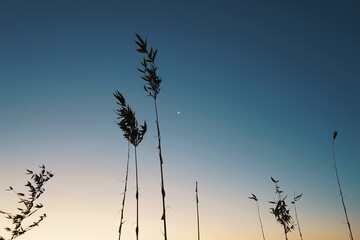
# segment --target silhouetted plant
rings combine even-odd
[[[344,211],[347,223],[347,224],[349,231],[349,236],[351,240],[353,240],[353,236],[349,220],[347,213],[347,210],[345,204],[343,195],[339,178],[338,171],[336,163],[335,154],[335,140],[338,134],[338,132],[336,131],[334,131],[333,136],[333,157],[334,167],[336,175],[337,182],[338,184],[339,191],[341,198],[342,204]]]
[[[299,222],[297,212],[296,205],[296,201],[297,201],[301,198],[302,194],[296,196],[294,193],[294,198],[292,202],[291,202],[294,206],[295,214],[298,228],[301,240],[303,240],[302,233],[301,231]]]
[[[11,237],[10,240],[12,240],[24,234],[36,226],[39,226],[39,223],[45,219],[46,214],[39,216],[38,220],[34,221],[33,223],[26,227],[23,226],[23,221],[30,217],[43,207],[43,204],[36,202],[45,191],[44,186],[47,181],[51,179],[54,175],[50,171],[46,171],[45,166],[40,166],[41,171],[38,173],[34,173],[33,171],[26,169],[27,175],[31,175],[31,180],[27,182],[25,186],[29,189],[27,194],[15,191],[11,185],[6,191],[11,191],[15,193],[20,200],[19,203],[23,206],[18,208],[19,212],[15,214],[6,212],[0,210],[0,213],[5,215],[7,219],[12,220],[13,228],[9,227],[4,228],[6,231],[11,233]],[[0,240],[5,240],[5,238],[0,235]]]
[[[269,201],[269,203],[274,204],[276,208],[270,208],[270,213],[274,215],[278,223],[280,223],[283,227],[284,232],[285,236],[285,239],[288,240],[287,233],[294,229],[292,218],[290,214],[290,210],[287,207],[285,200],[287,196],[283,197],[282,197],[281,193],[282,193],[277,183],[280,181],[273,179],[271,176],[271,180],[275,183],[276,194],[278,195],[278,199],[277,202],[273,201]]]
[[[254,200],[256,202],[258,214],[259,219],[262,233],[263,239],[264,240],[265,240],[265,236],[264,234],[262,222],[258,203],[258,199],[253,193],[251,197],[248,198]]]
[[[135,228],[136,235],[136,239],[138,239],[139,233],[139,192],[138,175],[137,152],[137,147],[141,142],[147,130],[147,126],[144,120],[144,124],[139,126],[135,116],[135,114],[132,110],[128,104],[127,106],[125,99],[119,91],[117,91],[113,94],[117,100],[117,104],[121,107],[116,110],[117,115],[119,120],[118,125],[121,129],[125,138],[134,146],[135,160],[136,189],[136,207],[137,211],[136,216],[136,230]],[[123,223],[121,219],[119,230],[120,230]],[[120,237],[120,231],[119,233],[119,239]]]
[[[161,219],[164,225],[164,236],[165,240],[167,240],[167,230],[166,213],[165,192],[163,170],[163,161],[161,143],[161,138],[157,105],[157,97],[160,91],[160,86],[162,79],[158,76],[157,71],[157,67],[155,61],[157,54],[157,49],[154,50],[152,47],[148,48],[147,44],[147,40],[143,40],[138,34],[135,34],[137,38],[135,42],[139,47],[137,51],[145,55],[141,64],[142,68],[137,70],[143,74],[142,79],[147,82],[144,86],[144,90],[148,93],[148,96],[152,97],[154,100],[155,113],[158,144],[158,152],[160,164],[161,183],[162,205],[163,209],[163,213]]]
[[[198,182],[196,182],[196,187],[195,191],[196,195],[196,201],[197,217],[197,224],[198,236],[198,240],[200,240],[200,230],[199,215],[199,205],[198,190]]]

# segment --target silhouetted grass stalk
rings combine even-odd
[[[294,206],[295,214],[298,228],[301,240],[303,240],[302,231],[301,233],[300,224],[298,218],[296,206],[296,201],[297,201],[301,198],[302,194],[295,196],[294,194],[294,200],[292,202]]]
[[[146,122],[144,120],[144,124],[139,127],[136,119],[135,114],[132,110],[128,104],[127,106],[125,99],[119,91],[117,91],[113,94],[117,100],[117,103],[121,108],[115,111],[118,115],[118,119],[120,119],[120,122],[118,122],[118,126],[122,129],[124,133],[124,137],[134,146],[135,155],[136,187],[136,229],[135,227],[136,239],[138,240],[139,234],[139,193],[138,172],[137,151],[137,147],[141,142],[146,132],[147,128]]]
[[[157,53],[157,49],[155,50],[151,47],[148,51],[147,41],[142,39],[138,34],[135,34],[138,40],[134,42],[140,47],[136,50],[139,52],[146,55],[143,59],[141,64],[144,69],[138,69],[138,71],[144,74],[141,78],[147,82],[147,85],[144,85],[144,89],[148,94],[150,96],[154,99],[154,104],[155,114],[156,120],[155,120],[157,132],[158,146],[158,152],[160,165],[161,185],[162,202],[163,212],[161,219],[164,225],[164,236],[165,240],[167,240],[167,229],[166,214],[165,191],[164,182],[163,165],[163,161],[161,143],[161,136],[159,122],[157,103],[157,96],[160,90],[160,84],[162,80],[157,74],[157,68],[155,64],[155,60]]]
[[[256,202],[258,214],[259,219],[262,233],[263,239],[264,240],[265,240],[265,237],[263,228],[262,221],[259,208],[258,201],[258,199],[253,193],[251,197],[248,198],[251,199],[252,199]]]
[[[200,230],[199,215],[199,205],[198,190],[198,182],[196,182],[196,187],[195,191],[196,195],[196,200],[197,216],[197,224],[198,236],[198,240],[200,240]]]
[[[129,165],[130,153],[130,143],[128,140],[128,152],[127,157],[126,172],[124,188],[122,204],[121,214],[119,228],[118,232],[119,234],[118,240],[122,239],[121,238],[122,226],[124,222],[123,220],[124,214],[125,204],[127,188],[128,178]]]
[[[347,213],[347,210],[345,204],[343,195],[339,178],[338,171],[336,163],[335,152],[335,140],[337,136],[338,132],[336,131],[334,131],[333,136],[333,159],[336,176],[337,181],[340,194],[341,198],[342,204],[344,211],[347,223],[347,224],[349,231],[349,236],[351,240],[353,240],[353,236],[349,220]]]

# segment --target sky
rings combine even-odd
[[[46,191],[40,200],[48,217],[37,227],[17,239],[58,240],[85,240],[117,239],[127,154],[127,143],[116,123],[114,90],[119,90],[134,110],[139,121],[147,120],[148,132],[138,149],[140,193],[140,240],[162,239],[160,172],[157,153],[154,105],[143,89],[144,82],[137,69],[143,57],[135,51],[135,33],[139,34],[158,50],[157,60],[158,72],[162,79],[158,103],[163,153],[169,240],[197,239],[195,184],[198,180],[201,238],[208,240],[262,239],[255,201],[247,199],[253,192],[258,198],[266,239],[284,239],[281,227],[269,212],[270,202],[277,198],[271,177],[275,178],[286,195],[293,216],[294,210],[290,201],[294,194],[304,194],[296,204],[303,237],[308,240],[331,240],[348,238],[348,231],[333,167],[332,150],[332,136],[334,129],[339,132],[335,145],[337,166],[354,239],[360,239],[360,139],[360,61],[360,3],[356,1],[243,1],[178,1],[52,0],[0,0],[0,211],[16,211],[17,197],[5,190],[10,186],[19,191],[26,191],[24,185],[28,179],[25,169],[37,170],[42,163],[56,175],[45,186]],[[132,151],[122,239],[135,239],[135,175]],[[8,236],[3,229],[12,224],[2,216],[0,220],[0,235]],[[301,239],[297,230],[289,233],[289,239]]]

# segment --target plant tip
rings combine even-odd
[[[335,139],[337,137],[338,133],[337,131],[334,131],[333,135],[333,139]]]
[[[279,180],[275,180],[275,179],[271,177],[271,180],[275,183],[279,182]]]

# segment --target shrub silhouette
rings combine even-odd
[[[24,234],[36,226],[39,226],[40,222],[43,221],[46,216],[45,213],[39,216],[38,220],[35,221],[27,227],[23,226],[23,221],[28,218],[35,214],[39,209],[43,208],[43,204],[36,202],[45,191],[44,186],[54,175],[49,171],[47,171],[44,165],[40,166],[41,171],[38,173],[34,173],[33,171],[26,169],[26,174],[31,176],[30,181],[27,182],[25,186],[28,188],[28,194],[21,193],[14,190],[14,188],[10,186],[6,191],[11,191],[15,193],[20,200],[21,207],[17,208],[20,212],[15,214],[6,212],[0,210],[0,213],[6,216],[6,218],[12,220],[13,228],[9,227],[4,228],[6,231],[11,233],[11,237],[10,240],[12,240]],[[0,236],[0,240],[6,240],[6,238]]]

